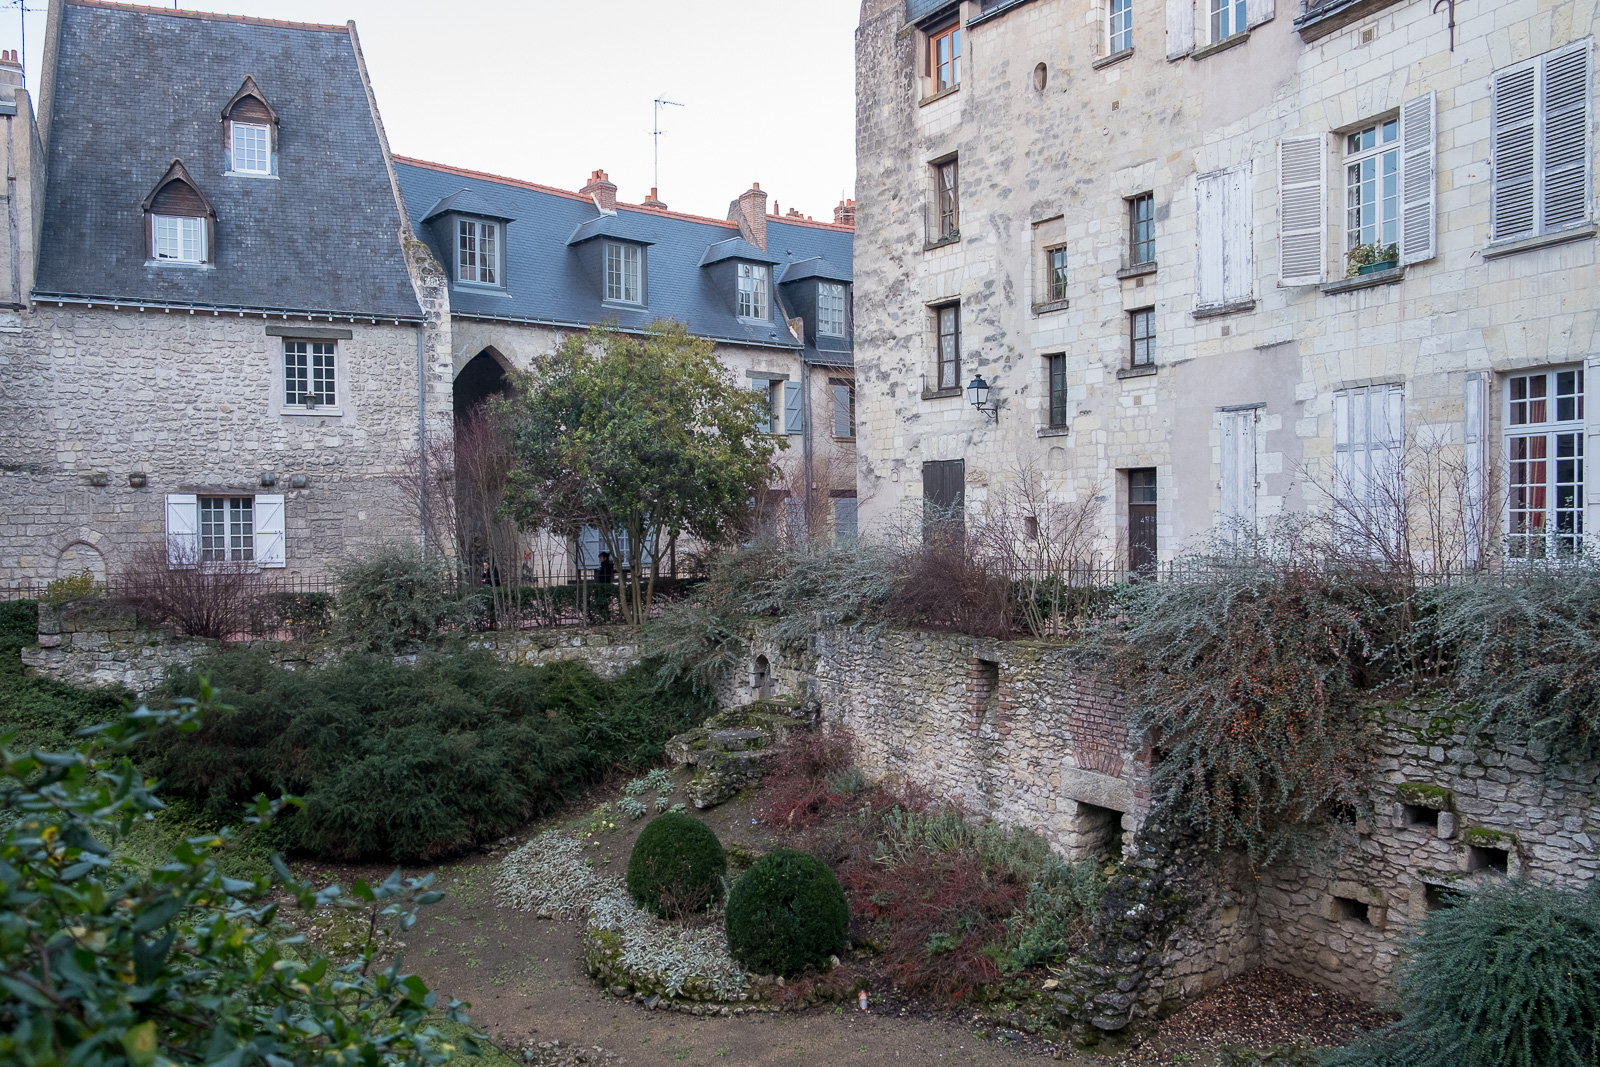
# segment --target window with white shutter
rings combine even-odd
[[[1404,386],[1382,385],[1339,391],[1334,396],[1335,492],[1340,500],[1338,517],[1354,538],[1376,548],[1375,540],[1392,546],[1399,531],[1399,511],[1404,499],[1401,464],[1404,433]]]
[[[1194,50],[1194,0],[1167,0],[1167,10],[1166,14],[1167,57],[1170,61],[1181,58]]]
[[[165,528],[169,566],[177,567],[194,567],[200,562],[199,533],[199,507],[197,494],[167,494],[166,499],[166,519]]]
[[[1197,295],[1199,308],[1217,307],[1249,300],[1253,291],[1253,256],[1248,167],[1200,176],[1197,180]]]
[[[1324,137],[1315,137],[1284,139],[1279,146],[1280,251],[1280,283],[1286,286],[1316,284],[1323,280],[1327,255],[1326,250],[1327,225],[1325,199],[1327,153]]]
[[[1534,236],[1585,223],[1590,219],[1590,40],[1577,45],[1552,52],[1494,73],[1491,121],[1493,168],[1491,214],[1494,240],[1503,241]]]
[[[1402,265],[1425,261],[1436,256],[1436,146],[1436,94],[1431,91],[1404,102],[1400,110],[1401,174],[1402,199],[1401,210],[1400,261]]]
[[[1273,18],[1275,14],[1275,0],[1248,0],[1248,24],[1251,29]]]
[[[1481,560],[1485,535],[1488,531],[1486,520],[1487,412],[1488,374],[1478,372],[1467,374],[1464,399],[1463,441],[1464,447],[1463,525],[1465,533],[1465,563],[1473,566]]]
[[[254,551],[256,564],[263,568],[277,568],[286,566],[285,519],[285,497],[280,494],[257,494],[254,498]]]
[[[1253,531],[1256,520],[1256,424],[1257,408],[1220,412],[1221,426],[1221,515],[1225,534],[1233,539]]]

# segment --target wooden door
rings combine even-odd
[[[924,537],[927,541],[938,535],[964,537],[964,501],[965,469],[964,460],[925,462],[922,467],[924,508]]]
[[[1157,501],[1156,472],[1154,468],[1129,469],[1127,525],[1129,550],[1128,568],[1138,574],[1154,574],[1157,556]]]

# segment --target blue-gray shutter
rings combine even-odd
[[[801,434],[804,430],[804,412],[802,402],[802,384],[793,382],[784,382],[785,410],[785,425],[787,434]]]
[[[833,501],[834,519],[834,537],[836,542],[855,539],[857,535],[857,498],[837,498]]]
[[[843,383],[834,383],[832,387],[834,406],[834,436],[842,438],[854,437],[855,431],[851,408],[851,386]]]
[[[772,398],[771,383],[765,380],[760,380],[752,388],[761,398],[763,402],[763,415],[758,419],[756,428],[759,433],[773,433],[772,418]]]

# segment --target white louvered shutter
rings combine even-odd
[[[1586,40],[1579,47],[1553,54],[1543,61],[1540,109],[1540,139],[1541,231],[1559,229],[1588,220],[1590,162],[1589,121],[1590,44]]]
[[[1283,139],[1279,147],[1280,255],[1280,283],[1286,286],[1314,284],[1323,281],[1326,259],[1326,147],[1323,137]]]
[[[1252,410],[1221,413],[1221,513],[1228,537],[1236,537],[1253,529],[1256,519],[1256,456],[1255,447],[1256,411]]]
[[[784,382],[785,410],[785,429],[788,434],[801,434],[804,430],[804,416],[802,384],[793,382]]]
[[[1249,299],[1253,294],[1254,273],[1252,236],[1253,230],[1253,214],[1250,193],[1248,167],[1242,167],[1224,174],[1223,229],[1223,261],[1224,303],[1232,303]]]
[[[1354,495],[1357,488],[1357,466],[1355,460],[1357,446],[1354,420],[1359,402],[1364,416],[1364,396],[1359,392],[1337,392],[1334,397],[1335,493]]]
[[[1491,148],[1493,159],[1491,214],[1494,240],[1503,240],[1532,235],[1536,230],[1537,173],[1536,166],[1536,109],[1539,65],[1535,62],[1497,73],[1492,84]]]
[[[200,558],[198,520],[198,497],[194,494],[167,494],[166,499],[166,530],[168,561],[170,567],[191,567],[197,565]]]
[[[1482,559],[1483,546],[1481,542],[1486,529],[1485,518],[1485,488],[1487,425],[1487,374],[1473,373],[1467,376],[1464,400],[1464,456],[1465,478],[1462,519],[1465,536],[1465,558],[1469,565],[1478,563]]]
[[[1403,103],[1400,114],[1401,168],[1401,185],[1402,191],[1400,264],[1410,264],[1432,259],[1436,254],[1436,135],[1436,94],[1431,91]]]
[[[285,497],[280,494],[259,494],[254,497],[254,558],[258,566],[264,568],[280,568],[286,566],[285,515]]]
[[[1195,38],[1194,0],[1167,0],[1167,58],[1171,60],[1178,59],[1193,51]]]
[[[1247,19],[1249,28],[1253,28],[1273,18],[1275,14],[1275,0],[1248,0],[1247,7]]]
[[[1226,173],[1200,176],[1196,181],[1197,301],[1201,308],[1224,304],[1224,273],[1225,249],[1224,210]]]

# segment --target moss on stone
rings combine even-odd
[[[1453,795],[1450,790],[1431,783],[1411,782],[1402,782],[1396,788],[1397,793],[1402,802],[1410,805],[1438,811],[1451,810]]]

